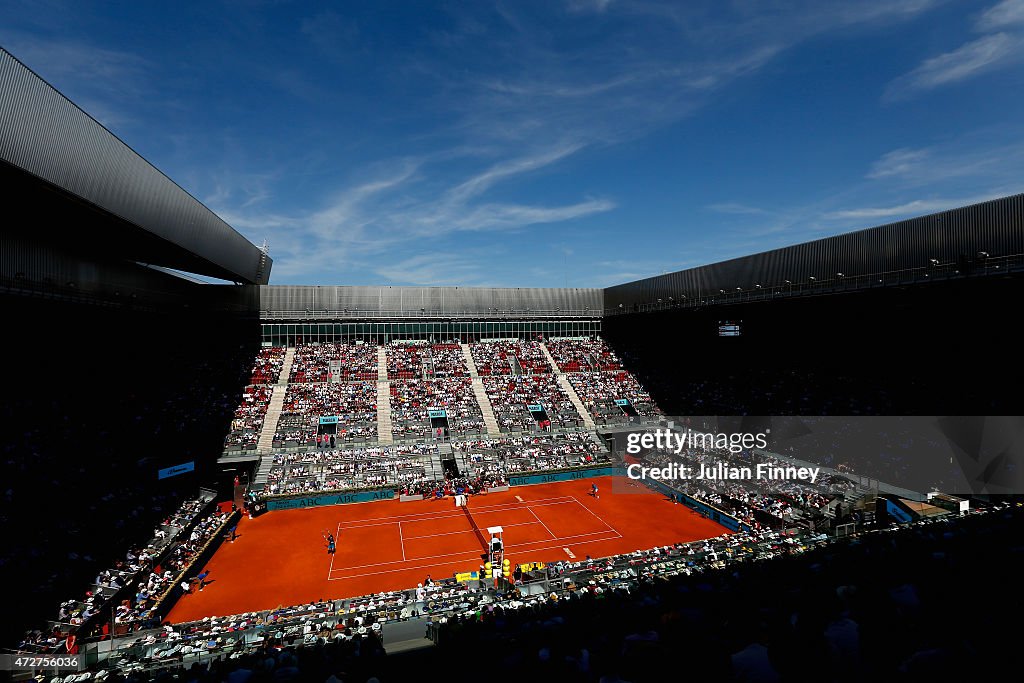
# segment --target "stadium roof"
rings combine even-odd
[[[267,284],[271,268],[271,258],[5,50],[0,47],[0,160],[5,167],[5,178],[20,174],[73,200],[83,201],[109,216],[109,221],[91,222],[89,240],[98,249],[114,251],[121,258],[246,284]],[[33,221],[26,221],[25,230],[38,231],[41,227]]]

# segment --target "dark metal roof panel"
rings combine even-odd
[[[812,277],[821,280],[835,278],[839,272],[851,277],[923,268],[933,259],[952,264],[965,257],[972,258],[982,250],[994,257],[1024,255],[1024,194],[1021,194],[769,251],[699,267],[612,286],[604,290],[606,308],[614,309],[620,305],[647,304],[672,296],[702,297],[721,291],[749,290],[757,286],[776,287],[788,280],[805,283]]]
[[[264,285],[269,280],[270,260],[253,244],[7,52],[0,47],[0,158],[114,215],[195,255],[200,263],[209,264],[203,274]],[[177,268],[166,254],[154,253],[151,262]]]

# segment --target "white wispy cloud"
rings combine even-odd
[[[573,154],[582,148],[581,144],[558,145],[560,146],[531,155],[521,156],[498,163],[452,188],[447,194],[449,202],[458,203],[464,202],[487,191],[496,183],[502,180],[533,171],[550,165]]]
[[[976,24],[977,29],[983,31],[993,31],[1015,26],[1024,26],[1024,0],[1005,0],[985,11],[979,18]]]
[[[442,258],[425,259],[421,255],[407,256],[418,245],[429,244],[453,234],[488,231],[516,231],[539,225],[572,221],[613,210],[617,204],[608,198],[586,198],[581,201],[549,205],[487,199],[503,183],[550,168],[582,148],[578,145],[564,144],[493,163],[461,179],[452,180],[448,188],[438,192],[430,167],[450,159],[450,155],[401,160],[372,178],[335,191],[320,209],[304,214],[282,215],[224,205],[211,205],[229,224],[250,234],[254,240],[269,239],[275,261],[274,272],[289,278],[320,268],[335,269],[364,262],[386,254],[399,261],[373,269],[375,273],[397,280],[425,284],[440,281],[440,263],[448,264],[443,273],[470,276],[470,259],[450,254]]]
[[[486,275],[486,259],[474,254],[453,254],[449,252],[429,252],[415,255],[395,262],[383,263],[374,268],[374,272],[386,281],[394,283],[427,286],[471,286],[478,285]]]
[[[123,127],[134,120],[136,105],[152,92],[147,76],[154,65],[139,55],[127,51],[107,48],[75,40],[65,40],[0,31],[0,40],[7,50],[109,130]]]
[[[768,210],[758,207],[748,205],[738,202],[722,202],[708,205],[704,208],[717,213],[736,215],[766,215],[770,213]]]
[[[612,210],[617,206],[613,201],[605,199],[595,199],[568,205],[552,207],[500,203],[486,204],[472,208],[462,216],[452,217],[451,225],[460,230],[485,230],[505,228],[517,228],[525,226],[560,222],[572,220]]]
[[[898,148],[884,154],[872,163],[866,177],[870,181],[883,181],[887,188],[931,187],[933,191],[947,186],[951,190],[975,187],[986,188],[1011,185],[1024,174],[1024,142],[1007,142],[1007,140],[1019,140],[1023,131],[1018,127],[1004,127],[976,131],[923,148]]]
[[[1001,32],[976,39],[950,52],[927,59],[920,66],[893,81],[887,89],[886,96],[890,101],[909,97],[919,92],[962,81],[986,72],[1021,57],[1021,48],[1024,43],[1019,35]]]
[[[947,85],[962,82],[1024,59],[1024,35],[1020,30],[1024,25],[1024,0],[1003,0],[982,13],[974,23],[974,29],[987,35],[970,41],[951,51],[926,59],[916,68],[892,81],[886,88],[883,99],[889,101],[907,99],[919,93]]]
[[[872,220],[893,218],[907,216],[928,214],[986,201],[1002,196],[1002,193],[992,193],[972,197],[919,199],[892,206],[866,207],[836,211],[824,214],[824,218],[836,220],[857,219]]]
[[[889,152],[873,163],[867,177],[872,179],[885,178],[896,176],[906,176],[920,171],[929,156],[928,150],[921,149],[900,148]]]
[[[604,13],[612,4],[614,0],[568,0],[567,6],[570,11],[577,12],[591,12]]]

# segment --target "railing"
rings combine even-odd
[[[812,277],[802,281],[784,281],[780,283],[759,283],[752,287],[683,292],[663,296],[654,301],[626,304],[605,308],[603,316],[623,315],[631,313],[694,308],[706,306],[758,302],[800,296],[814,296],[855,291],[1002,275],[1024,271],[1024,254],[990,258],[966,266],[956,263],[941,263],[929,266],[862,275],[834,274],[830,276]]]
[[[458,311],[441,309],[385,310],[378,308],[361,309],[321,310],[307,309],[303,311],[260,310],[260,320],[267,321],[273,320],[330,321],[342,319],[461,319],[522,319],[579,317],[600,318],[601,310],[596,308],[574,309],[551,309],[547,310],[533,309],[493,309]]]

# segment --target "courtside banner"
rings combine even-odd
[[[583,470],[571,470],[546,474],[540,474],[521,476],[514,476],[509,478],[509,485],[516,486],[531,485],[609,476],[618,475],[623,476],[624,472],[621,468],[603,467]]]
[[[277,500],[271,499],[267,501],[268,511],[296,509],[332,505],[347,504],[391,499],[395,497],[394,490],[387,489],[385,490],[363,491],[358,492],[282,499]]]
[[[194,471],[195,467],[194,461],[189,462],[158,470],[158,479],[162,480],[171,477]]]

